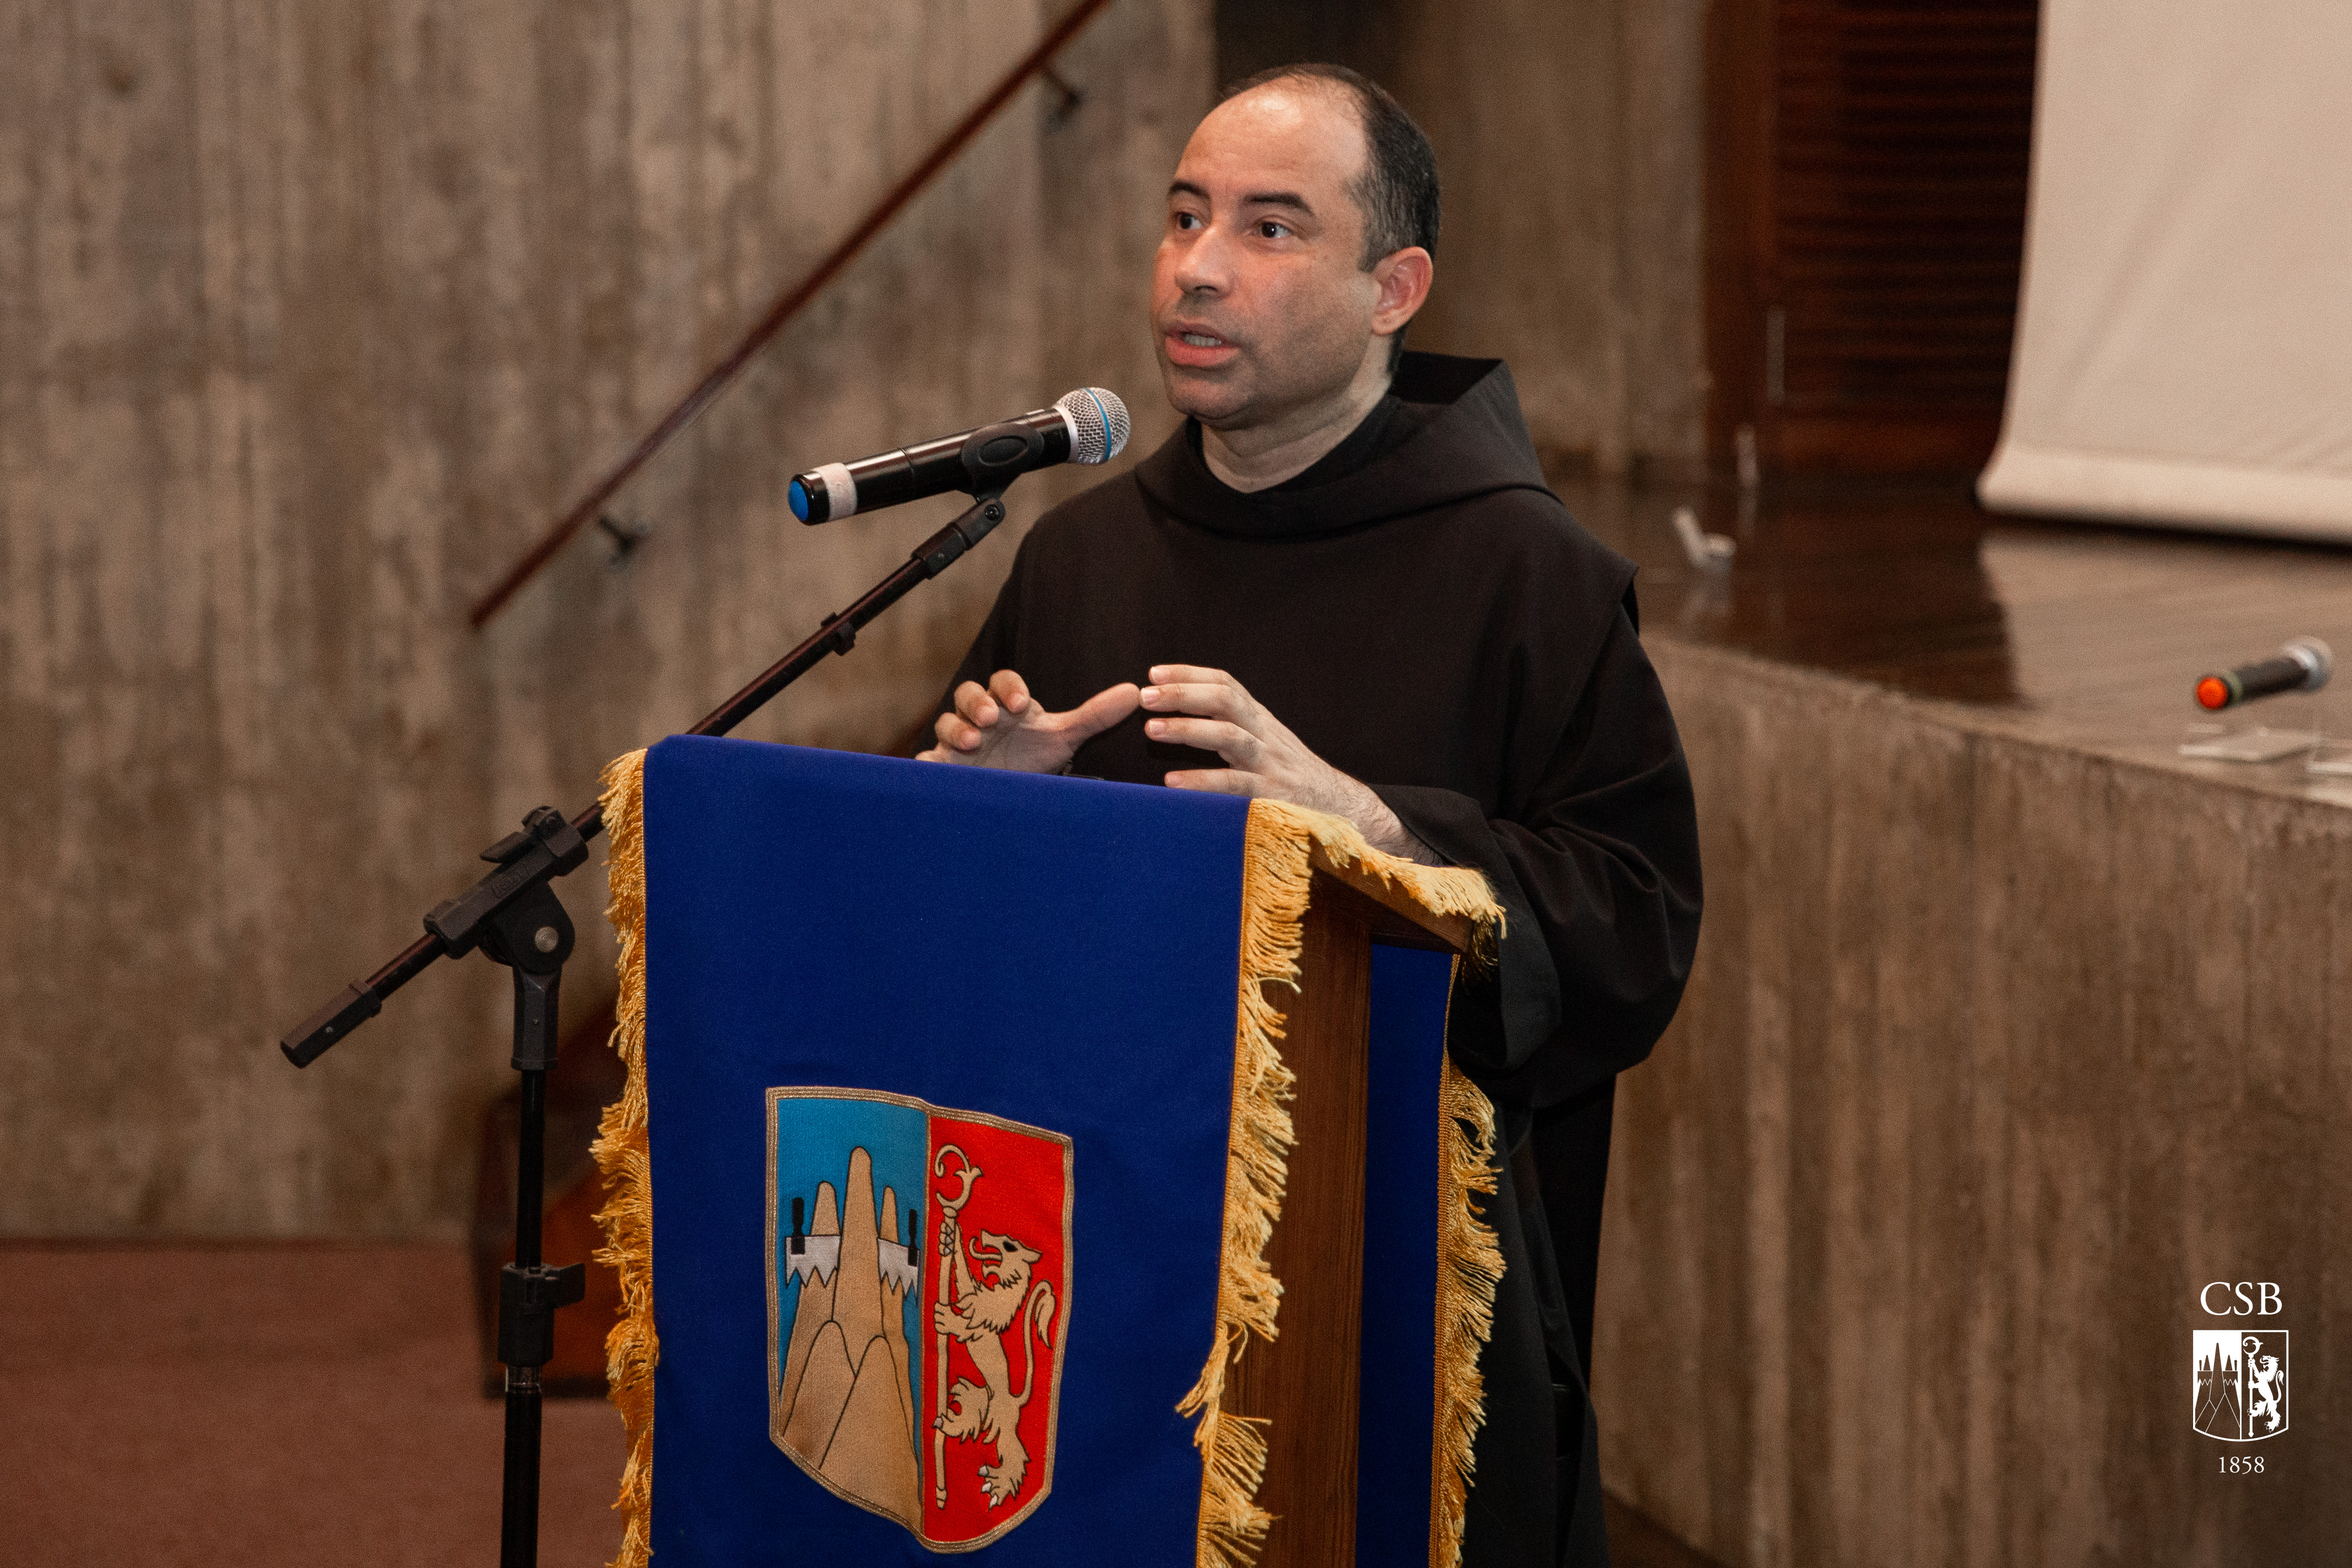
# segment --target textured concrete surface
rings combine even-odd
[[[1128,396],[1144,450],[1168,429],[1142,314],[1166,173],[1210,89],[1208,0],[1119,0],[1060,61],[1086,101],[1058,126],[1035,87],[619,503],[656,530],[625,571],[588,538],[480,636],[464,624],[469,602],[1061,14],[1050,0],[812,4],[210,0],[181,8],[33,0],[0,11],[0,732],[11,772],[0,833],[0,1233],[457,1236],[466,1215],[476,1117],[505,1077],[506,983],[484,964],[437,968],[352,1043],[299,1074],[268,1044],[327,994],[411,939],[420,914],[478,872],[473,855],[534,804],[584,805],[604,760],[694,721],[884,572],[942,518],[944,503],[816,532],[792,523],[782,493],[791,472],[1029,407],[1088,381]],[[880,746],[919,717],[1011,562],[1013,527],[746,731],[829,745]],[[573,987],[604,985],[599,873],[563,889],[587,932]],[[1021,520],[1076,481],[1058,475],[1013,492]]]
[[[1659,635],[1651,643],[1692,755],[1705,834],[1708,914],[1688,1001],[1654,1060],[1621,1084],[1594,1357],[1610,1485],[1683,1538],[1729,1564],[1752,1565],[2318,1563],[2352,1533],[2342,1345],[2352,1338],[2352,1167],[2345,1160],[2352,940],[2332,915],[2352,893],[2352,813],[2330,801],[2032,733],[2035,718],[1923,700]],[[2291,1331],[2291,1428],[2243,1450],[2265,1459],[2263,1476],[2219,1474],[2225,1446],[2191,1430],[2190,1330],[2234,1325],[2199,1310],[2199,1290],[2211,1280],[2276,1281],[2284,1311],[2249,1325]]]
[[[1447,203],[1441,279],[1415,337],[1425,346],[1508,359],[1538,447],[1587,459],[1602,473],[1622,473],[1636,463],[1676,471],[1702,460],[1705,418],[1702,268],[1703,4],[1698,0],[1588,0],[1531,5],[1520,0],[1415,0],[1395,5],[1393,89],[1423,121],[1440,156]]]
[[[1229,79],[1297,58],[1331,59],[1360,68],[1392,89],[1429,135],[1439,157],[1445,215],[1434,291],[1411,335],[1415,347],[1508,359],[1538,447],[1610,474],[1641,466],[1671,473],[1696,468],[1704,451],[1703,247],[1704,6],[1699,0],[1304,0],[1279,5],[1225,0],[1217,6],[1219,72]]]

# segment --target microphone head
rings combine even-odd
[[[2281,651],[2305,668],[2305,677],[2300,689],[2315,692],[2326,685],[2332,674],[2332,651],[2326,643],[2315,637],[2302,637],[2292,639]]]
[[[1122,401],[1115,393],[1096,386],[1072,391],[1054,405],[1068,423],[1072,433],[1070,461],[1091,465],[1104,463],[1121,453],[1130,435],[1130,417]]]

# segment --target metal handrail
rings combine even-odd
[[[1046,70],[1052,59],[1110,0],[1081,0],[936,146],[869,211],[863,220],[803,279],[783,291],[731,351],[719,360],[620,462],[604,474],[471,608],[468,621],[477,630],[486,625],[579,531],[597,517],[604,505],[640,469],[709,405],[757,353],[819,294],[899,212],[940,174],[1029,80]]]

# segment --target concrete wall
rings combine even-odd
[[[899,557],[938,509],[810,534],[787,521],[780,491],[789,472],[1101,382],[1129,396],[1143,451],[1169,427],[1141,321],[1162,183],[1217,71],[1211,0],[1118,0],[1061,61],[1086,102],[1057,129],[1035,88],[617,506],[656,530],[625,570],[583,540],[482,635],[463,625],[471,600],[1062,11],[1057,0],[681,3],[209,0],[180,8],[32,0],[0,11],[0,731],[13,771],[0,836],[0,1234],[445,1234],[466,1207],[475,1114],[503,1078],[504,978],[480,964],[436,969],[353,1043],[298,1075],[268,1043],[334,988],[389,955],[528,806],[583,803],[605,758],[695,719]],[[1697,5],[1388,5],[1228,8],[1227,62],[1283,17],[1368,47],[1437,140],[1449,184],[1444,284],[1416,342],[1512,358],[1540,442],[1612,467],[1697,453]],[[912,600],[746,731],[831,745],[881,746],[918,718],[1009,563],[1018,527]],[[590,942],[570,984],[583,1005],[608,984],[594,874],[565,889]],[[1081,482],[1068,472],[1024,482],[1016,520]]]
[[[1083,381],[1128,395],[1145,450],[1169,427],[1142,321],[1161,186],[1213,75],[1207,0],[1119,0],[1061,60],[1087,102],[1056,129],[1036,88],[622,500],[656,532],[624,572],[583,542],[483,635],[464,625],[470,600],[1062,12],[1053,0],[837,3],[364,0],[172,6],[27,0],[0,11],[0,724],[11,775],[0,823],[0,1234],[455,1234],[467,1205],[475,1119],[504,1074],[505,978],[478,961],[436,968],[352,1043],[297,1074],[268,1042],[415,933],[418,915],[479,871],[473,854],[533,804],[583,805],[605,758],[694,720],[901,557],[938,509],[810,534],[789,521],[782,484],[793,470],[1031,405]],[[1011,560],[1012,529],[745,731],[829,745],[879,746],[918,719]],[[586,871],[563,889],[584,931],[601,926],[602,876]],[[577,994],[606,985],[601,937],[572,967]],[[1024,519],[1075,480],[1059,477],[1013,492]]]
[[[1230,79],[1288,59],[1329,58],[1363,69],[1394,91],[1428,133],[1439,157],[1445,210],[1435,289],[1411,338],[1416,347],[1508,359],[1536,439],[1549,458],[1580,459],[1608,474],[1645,467],[1676,474],[1697,470],[1704,457],[1703,163],[1704,0],[1307,0],[1284,5],[1229,0],[1218,5],[1220,73]]]
[[[1620,1088],[1594,1358],[1608,1484],[1712,1556],[1738,1568],[2327,1561],[2352,1534],[2343,1346],[2352,1342],[2352,1171],[2342,1130],[2352,1118],[2352,934],[2335,915],[2352,896],[2352,812],[2000,730],[2011,721],[1656,637],[1651,643],[1690,752],[1702,811],[1708,912],[1689,996],[1665,1041]],[[2291,1331],[2289,1431],[2242,1449],[2266,1460],[2263,1477],[2218,1474],[2223,1446],[2191,1431],[2190,1331],[2237,1325]],[[2198,1310],[2210,1280],[2276,1282],[2284,1311],[2251,1324]]]

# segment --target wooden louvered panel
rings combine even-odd
[[[1723,451],[1738,424],[1754,425],[1769,467],[1887,469],[1968,467],[1984,458],[1997,430],[2014,322],[2026,198],[2036,20],[2032,0],[1920,6],[1874,0],[1719,0],[1710,39],[1716,128],[1712,129],[1710,340],[1717,402],[1711,432]]]

